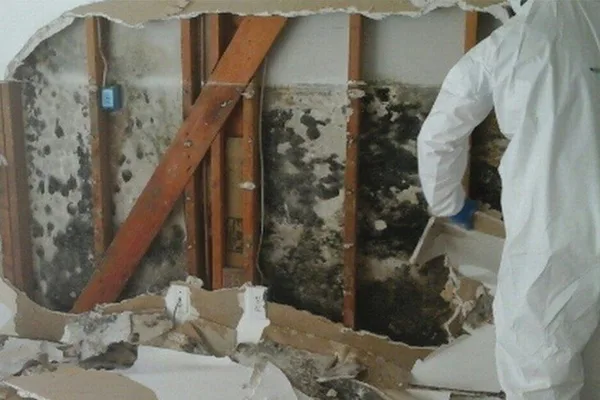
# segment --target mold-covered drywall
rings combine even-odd
[[[144,29],[133,29],[113,23],[109,29],[110,34],[108,82],[121,84],[125,96],[123,109],[111,116],[111,159],[114,181],[115,225],[119,226],[123,222],[160,161],[161,157],[182,124],[181,54],[179,21],[149,22]],[[185,277],[184,245],[186,236],[181,203],[177,203],[161,232],[152,245],[126,290],[124,295],[133,295],[163,289],[170,281]]]
[[[23,81],[23,94],[25,121],[26,155],[28,163],[30,195],[32,206],[32,233],[34,252],[34,265],[38,290],[46,305],[59,309],[68,309],[91,275],[93,263],[93,232],[91,222],[91,170],[87,79],[84,56],[85,48],[83,24],[77,23],[40,45],[17,72],[16,78]]]
[[[26,144],[33,219],[31,230],[35,255],[34,260],[37,286],[44,304],[55,309],[68,310],[94,270],[93,235],[91,216],[92,198],[88,82],[85,58],[85,34],[82,20],[41,44],[17,71],[16,78],[24,82],[24,100]],[[126,95],[124,111],[111,116],[111,153],[114,179],[115,227],[122,222],[144,186],[181,121],[181,81],[178,64],[170,61],[179,59],[179,28],[176,22],[151,23],[148,29],[134,30],[115,25],[111,26],[111,53],[106,55],[110,59],[107,81],[122,83]],[[128,292],[132,294],[161,288],[174,278],[183,278],[182,256],[185,232],[179,207],[144,260]]]
[[[345,155],[345,137],[348,103],[345,87],[325,86],[307,86],[269,90],[267,100],[267,109],[264,115],[264,143],[266,180],[265,184],[266,232],[261,262],[269,277],[271,297],[276,301],[295,305],[335,319],[340,319],[342,295],[341,283],[342,259],[342,215]]]

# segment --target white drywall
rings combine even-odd
[[[336,84],[345,85],[347,81],[347,74],[349,39],[348,31],[349,21],[348,14],[338,14],[301,17],[290,21],[268,58],[267,84],[271,86],[305,84]]]
[[[404,16],[391,16],[381,20],[364,19],[363,78],[368,81],[386,81],[422,85],[440,85],[449,70],[464,53],[465,12],[458,8],[436,10],[419,18]],[[268,70],[267,85],[278,86],[306,84],[334,84],[345,85],[347,81],[347,67],[349,40],[348,35],[349,15],[341,13],[303,17],[292,20],[275,46],[268,59]]]
[[[365,38],[363,54],[363,75],[365,80],[378,80],[399,82],[422,85],[440,85],[450,68],[460,59],[464,52],[465,12],[456,7],[449,9],[439,9],[417,19],[404,16],[392,16],[380,21],[365,20]]]

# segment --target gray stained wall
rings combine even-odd
[[[405,17],[366,22],[367,60],[381,59],[381,63],[364,67],[369,84],[363,95],[362,126],[360,135],[359,256],[358,320],[361,327],[416,345],[435,345],[447,341],[440,323],[448,317],[449,305],[439,296],[448,277],[444,267],[435,264],[422,271],[406,264],[428,218],[417,175],[416,136],[431,107],[444,74],[461,55],[465,13],[458,10],[443,10],[418,20]],[[292,22],[269,58],[269,75],[263,117],[263,149],[265,164],[265,237],[261,260],[272,299],[340,320],[342,299],[342,236],[346,122],[350,112],[346,83],[347,18],[343,15],[311,17]],[[36,277],[41,303],[58,310],[68,310],[93,271],[95,261],[92,253],[90,140],[83,22],[79,22],[41,44],[15,75],[26,83],[24,96]],[[181,86],[179,28],[178,21],[155,22],[140,30],[111,25],[108,81],[122,84],[126,98],[124,110],[112,116],[111,156],[114,181],[114,222],[117,229],[128,213],[181,123]],[[170,280],[184,278],[184,255],[185,231],[181,208],[178,204],[125,292],[125,296],[163,289]],[[486,135],[475,146],[480,149],[473,168],[480,172],[477,161],[490,167],[474,183],[481,198],[495,200],[498,182],[493,181],[493,160],[502,142]],[[441,31],[438,42],[429,39],[432,26]],[[406,35],[424,40],[414,44]]]

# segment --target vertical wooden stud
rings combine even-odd
[[[100,91],[106,77],[105,57],[107,53],[106,48],[106,40],[108,23],[105,19],[97,17],[88,17],[86,21],[87,62],[89,85],[90,129],[91,139],[92,179],[94,246],[96,260],[100,259],[109,246],[113,237],[112,202],[112,182],[109,156],[110,152],[110,133],[107,113],[102,110],[100,102]]]
[[[260,117],[260,90],[255,81],[247,89],[247,95],[243,100],[242,107],[243,113],[242,117],[243,151],[244,156],[242,170],[243,193],[242,198],[243,211],[242,220],[243,242],[243,265],[246,281],[256,283],[256,270],[258,251],[259,198],[260,189],[259,140],[258,122]]]
[[[347,134],[344,209],[344,277],[343,300],[343,320],[345,325],[350,328],[355,328],[356,294],[357,267],[356,263],[357,247],[357,202],[358,180],[358,144],[360,129],[360,99],[350,96],[352,114],[349,118],[347,126]],[[362,30],[363,24],[362,15],[351,15],[349,25],[349,60],[348,69],[349,89],[354,88],[361,78]]]
[[[4,276],[18,288],[28,294],[32,294],[34,285],[33,272],[33,260],[30,225],[31,219],[29,196],[28,175],[26,162],[24,125],[22,109],[21,86],[14,82],[2,82],[0,86],[0,183],[0,231],[2,242]]]
[[[188,274],[201,277],[205,282],[209,283],[210,273],[208,266],[210,265],[204,254],[206,249],[206,234],[204,222],[205,217],[204,213],[205,171],[206,163],[202,162],[186,186],[184,193],[184,208],[187,239],[186,243],[187,269]],[[187,119],[194,104],[200,93],[202,83],[205,79],[203,43],[204,41],[203,17],[181,20],[181,42],[183,97],[183,120]]]
[[[225,267],[226,253],[225,205],[226,197],[225,191],[226,183],[225,171],[226,139],[224,133],[220,130],[210,149],[210,210],[211,224],[210,222],[212,265],[212,289],[221,289],[224,283],[223,271]],[[224,15],[208,15],[207,20],[208,35],[207,58],[207,67],[211,72],[217,64],[225,49],[225,26]]]
[[[475,47],[478,41],[477,33],[478,29],[479,14],[473,10],[472,12],[466,12],[465,19],[465,26],[464,49],[465,53]],[[462,183],[464,189],[467,194],[467,196],[470,191],[470,154],[469,157],[469,161],[466,168]],[[469,139],[469,146],[471,143],[471,139]]]

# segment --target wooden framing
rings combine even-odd
[[[243,264],[246,282],[256,283],[256,271],[259,241],[258,232],[260,213],[259,206],[261,182],[260,181],[259,138],[260,99],[260,90],[255,79],[247,89],[248,95],[244,97],[242,105],[243,111],[242,120],[243,142],[243,154],[242,179],[243,184],[242,203],[243,211],[242,220],[243,242]]]
[[[90,17],[85,20],[87,55],[87,63],[90,93],[89,94],[92,175],[92,181],[94,248],[95,259],[100,259],[112,241],[113,235],[113,212],[112,185],[110,161],[110,133],[107,113],[101,109],[100,98],[100,89],[104,83],[105,73],[106,39],[108,24],[105,19],[98,17]]]
[[[472,11],[466,12],[465,19],[465,29],[464,48],[465,54],[478,44],[478,35],[479,16],[478,12]],[[469,161],[466,168],[462,183],[465,191],[468,195],[470,191],[470,153],[469,155]],[[471,143],[471,139],[469,139],[469,146]]]
[[[345,325],[350,328],[355,328],[356,291],[357,267],[356,263],[357,247],[357,202],[358,180],[358,143],[360,131],[360,124],[361,104],[360,99],[350,95],[352,115],[348,119],[347,130],[344,211],[344,261],[343,320]],[[354,89],[361,78],[362,31],[363,25],[363,17],[357,14],[349,16],[349,60],[348,69],[349,89]]]
[[[116,300],[159,231],[174,205],[219,132],[241,98],[242,94],[261,64],[286,22],[285,17],[247,17],[243,21],[199,96],[188,117],[173,140],[127,218],[122,225],[94,274],[73,307],[73,312],[82,312],[90,310],[97,304]]]
[[[210,262],[206,258],[206,234],[204,222],[205,216],[203,202],[205,189],[205,166],[202,162],[184,189],[184,208],[187,242],[186,240],[187,270],[188,274],[201,277],[206,283],[210,278]],[[205,76],[203,44],[204,44],[203,17],[181,20],[182,79],[183,87],[183,120],[187,119],[195,102],[201,92],[201,86]]]
[[[2,242],[4,276],[18,288],[29,295],[33,295],[33,262],[30,223],[31,217],[25,147],[24,123],[22,109],[21,86],[14,82],[1,82],[0,87],[0,235]]]
[[[226,234],[225,225],[226,219],[225,210],[226,192],[225,194],[226,180],[225,172],[226,136],[221,129],[212,144],[210,150],[210,212],[211,222],[210,226],[211,238],[212,289],[218,289],[223,288],[224,279],[223,274],[226,257]],[[207,16],[208,34],[208,50],[207,61],[209,72],[214,69],[222,55],[226,45],[224,16],[217,14]]]

